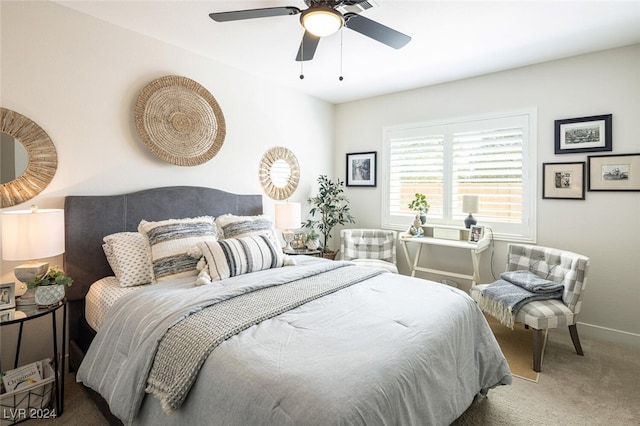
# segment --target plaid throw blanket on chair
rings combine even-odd
[[[564,286],[555,282],[544,279],[529,271],[522,270],[502,273],[499,280],[486,287],[480,294],[478,305],[482,310],[493,316],[503,324],[513,329],[515,318],[518,312],[525,304],[535,300],[560,299],[563,293]]]

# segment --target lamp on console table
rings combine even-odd
[[[283,250],[294,250],[291,246],[291,241],[293,241],[295,233],[291,229],[296,229],[301,227],[301,203],[288,203],[280,203],[275,205],[275,224],[276,228],[283,229],[282,235],[286,245]]]
[[[49,268],[49,263],[40,261],[40,259],[56,256],[65,252],[64,224],[64,209],[38,209],[36,205],[29,210],[2,211],[2,259],[9,261],[28,261],[14,268],[14,274],[18,281],[23,282],[24,286],[37,275],[45,274]],[[33,292],[29,292],[18,299],[17,306],[34,305]]]
[[[471,225],[476,225],[477,221],[472,215],[472,213],[477,213],[479,209],[479,197],[476,195],[463,195],[462,198],[462,205],[463,203],[462,212],[470,214],[465,218],[464,223],[466,228],[470,228]]]

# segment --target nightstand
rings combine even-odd
[[[19,364],[20,353],[23,334],[23,328],[25,323],[34,319],[50,315],[52,327],[52,339],[54,378],[55,412],[50,412],[41,409],[31,418],[49,418],[58,417],[63,414],[64,406],[64,383],[66,340],[67,304],[65,298],[63,300],[54,305],[38,309],[34,305],[32,310],[25,307],[0,312],[0,327],[3,327],[14,324],[19,324],[19,329],[13,368],[17,368]],[[62,345],[59,358],[58,356],[58,334],[56,316],[57,311],[62,308],[63,313],[62,328]],[[6,341],[2,342],[6,345]]]
[[[288,255],[307,255],[317,257],[322,257],[322,250],[317,249],[315,250],[311,250],[304,248],[300,248],[302,249],[297,249],[287,250],[283,249],[283,252]]]

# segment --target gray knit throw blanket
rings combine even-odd
[[[345,266],[303,279],[254,291],[218,303],[192,314],[172,327],[167,331],[159,344],[152,368],[147,381],[147,391],[160,400],[163,410],[169,414],[181,406],[194,382],[200,369],[208,356],[223,341],[256,324],[311,301],[380,274],[382,270],[352,266]]]
[[[560,299],[563,293],[564,286],[540,277],[528,271],[513,271],[500,274],[501,279],[483,289],[477,302],[481,309],[493,316],[506,326],[513,329],[515,318],[520,309],[527,303],[537,300]]]

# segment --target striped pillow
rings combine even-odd
[[[198,247],[206,259],[208,271],[212,282],[235,276],[272,268],[282,267],[284,262],[283,252],[272,240],[267,234],[235,238],[228,238],[218,241],[214,240],[198,243]]]
[[[156,282],[167,281],[175,278],[189,276],[196,276],[198,272],[196,267],[198,260],[188,255],[189,250],[199,242],[211,240],[217,238],[217,232],[213,217],[205,216],[196,218],[175,219],[153,222],[141,221],[138,228],[139,232],[147,237],[151,260],[153,277]]]
[[[237,238],[252,235],[271,233],[273,228],[273,224],[271,218],[265,215],[247,216],[238,216],[230,214],[217,216],[215,222],[221,233],[220,238]]]

